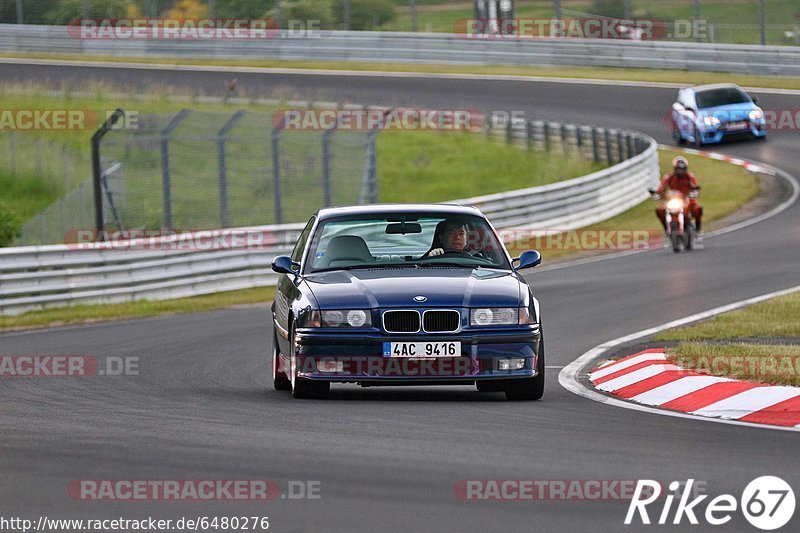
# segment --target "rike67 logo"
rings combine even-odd
[[[775,530],[787,524],[793,516],[796,502],[794,493],[790,485],[781,478],[773,476],[762,476],[751,481],[745,488],[739,500],[729,494],[722,494],[704,503],[709,495],[696,495],[692,500],[694,479],[690,479],[683,483],[676,481],[671,482],[668,487],[669,491],[663,499],[663,506],[657,516],[651,517],[656,523],[662,525],[669,524],[680,525],[685,518],[692,525],[699,524],[698,516],[710,525],[716,526],[723,525],[731,521],[733,514],[740,510],[749,523],[760,530]],[[624,523],[628,525],[639,521],[643,524],[652,524],[648,510],[657,511],[661,502],[655,504],[662,496],[662,484],[653,480],[638,480]],[[672,509],[677,498],[677,505]]]

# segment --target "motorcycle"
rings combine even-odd
[[[696,230],[694,222],[689,211],[690,199],[698,197],[699,187],[685,196],[679,191],[668,191],[664,197],[653,189],[648,189],[654,201],[663,201],[665,206],[666,228],[666,234],[673,251],[678,254],[682,249],[690,250],[694,248],[696,240]]]

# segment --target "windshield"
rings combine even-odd
[[[734,104],[749,103],[751,100],[747,93],[736,87],[726,87],[701,91],[696,93],[696,101],[699,109]]]
[[[329,270],[362,268],[447,266],[480,267],[511,269],[505,249],[485,219],[477,216],[454,216],[443,214],[393,213],[389,214],[350,216],[328,219],[321,222],[315,233],[308,255],[309,261],[306,271],[315,272]]]

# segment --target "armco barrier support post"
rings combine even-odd
[[[617,153],[619,163],[625,159],[624,152],[623,136],[622,132],[618,130],[616,133]]]
[[[229,226],[228,197],[227,190],[227,172],[226,149],[226,138],[231,129],[239,122],[246,112],[240,109],[227,121],[219,131],[217,135],[218,157],[219,187],[220,221],[221,227],[225,228]]]
[[[591,130],[591,140],[592,144],[593,156],[595,163],[600,162],[600,158],[598,142],[598,128],[593,126]]]
[[[281,187],[280,164],[280,144],[279,140],[280,136],[280,129],[276,127],[272,130],[271,137],[272,160],[274,187],[274,198],[275,220],[275,224],[282,224],[282,196]]]
[[[544,121],[543,126],[543,130],[544,150],[549,153],[550,147],[550,125],[548,121]]]
[[[612,157],[611,134],[608,129],[604,129],[604,137],[606,156],[606,162],[611,165],[613,161]]]
[[[120,118],[124,115],[124,111],[118,108],[108,117],[97,131],[93,135],[91,140],[92,156],[93,178],[93,196],[95,208],[95,228],[99,237],[104,229],[103,204],[102,187],[102,171],[100,149],[101,141],[106,134]]]
[[[171,134],[178,126],[191,112],[187,109],[183,109],[176,115],[160,133],[161,141],[162,190],[163,200],[164,222],[164,230],[169,231],[173,230],[172,207],[170,166],[169,159],[169,142]]]
[[[534,134],[533,129],[533,125],[531,121],[525,120],[525,126],[527,145],[528,150],[532,149],[534,145],[534,140],[533,138]]]

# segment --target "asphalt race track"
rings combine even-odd
[[[1,383],[0,500],[4,515],[86,518],[268,515],[273,531],[615,531],[623,528],[627,501],[461,501],[453,495],[454,482],[466,479],[609,480],[701,480],[712,497],[726,492],[738,496],[749,481],[763,475],[778,475],[800,490],[797,433],[734,426],[648,414],[606,406],[568,393],[557,383],[558,370],[598,343],[704,310],[800,283],[800,205],[794,205],[779,215],[746,228],[706,239],[706,250],[682,255],[660,250],[551,270],[533,271],[529,277],[540,300],[547,343],[548,384],[544,400],[532,403],[507,403],[502,394],[480,394],[472,388],[366,388],[334,385],[329,401],[293,401],[288,394],[272,391],[268,366],[272,333],[266,307],[0,336],[0,354],[76,354],[140,358],[138,376],[73,379],[14,379]],[[184,72],[0,64],[0,79],[10,82],[103,80],[145,90],[152,85],[195,88],[214,95],[222,92],[226,80],[236,77],[242,90],[267,96],[290,89],[304,97],[381,104],[524,111],[528,117],[636,128],[667,144],[670,136],[662,120],[671,103],[675,89],[522,81],[452,80],[431,78]],[[267,479],[321,481],[321,500],[259,502],[81,502],[67,497],[67,482],[77,479]],[[800,176],[800,132],[774,130],[766,142],[727,144],[711,149],[768,163]],[[800,109],[800,95],[758,94],[767,109]],[[723,530],[753,531],[739,512]]]

